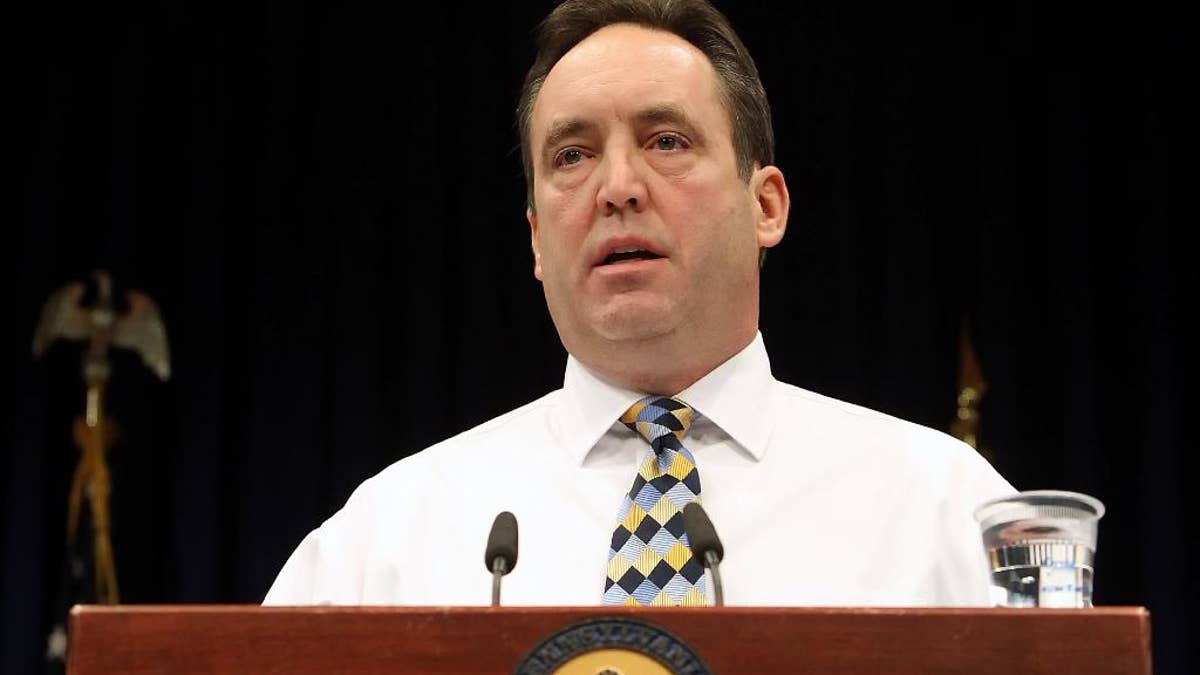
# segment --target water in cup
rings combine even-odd
[[[983,541],[991,569],[993,605],[1012,607],[1060,607],[1083,608],[1092,606],[1093,568],[1098,521],[1104,512],[1103,504],[1090,496],[1070,492],[1045,490],[1025,492],[989,502],[976,509],[975,515],[981,526]]]

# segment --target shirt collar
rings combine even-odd
[[[757,460],[761,460],[774,427],[774,380],[761,332],[749,345],[676,396],[718,426]],[[623,388],[598,377],[572,356],[568,356],[563,388],[564,406],[559,440],[563,448],[581,465],[589,452],[612,425],[634,402],[644,397],[645,393]]]

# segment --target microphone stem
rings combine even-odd
[[[713,582],[715,606],[721,607],[724,606],[723,588],[719,571],[719,559],[716,552],[710,549],[706,551],[704,556],[705,562],[711,571],[713,576]]]
[[[492,607],[500,606],[500,597],[501,579],[508,571],[508,567],[507,560],[502,556],[497,556],[493,563]]]

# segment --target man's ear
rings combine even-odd
[[[540,282],[543,278],[541,265],[541,261],[539,231],[537,216],[531,208],[527,208],[526,217],[530,225],[531,233],[531,243],[534,259],[534,275]]]
[[[761,249],[773,247],[781,241],[785,233],[790,205],[790,199],[785,179],[781,171],[775,165],[757,168],[751,179],[751,187],[758,207],[755,225],[757,239]]]

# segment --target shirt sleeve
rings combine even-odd
[[[956,606],[990,606],[990,570],[978,523],[974,517],[975,509],[987,501],[1012,494],[1016,490],[993,467],[970,446],[958,442],[961,458],[949,499],[945,501],[946,510],[943,514],[945,531],[954,541],[945,553],[951,557],[943,562],[948,568],[942,578],[951,581],[943,592],[950,604]]]
[[[305,537],[284,565],[263,601],[263,605],[317,605],[326,604],[349,605],[361,604],[367,558],[373,535],[373,512],[370,504],[368,482],[355,491],[343,508]]]
[[[314,530],[305,537],[286,562],[266,595],[262,605],[271,606],[306,605],[314,604],[313,598],[314,574],[317,567],[320,547],[319,542],[320,530]]]

